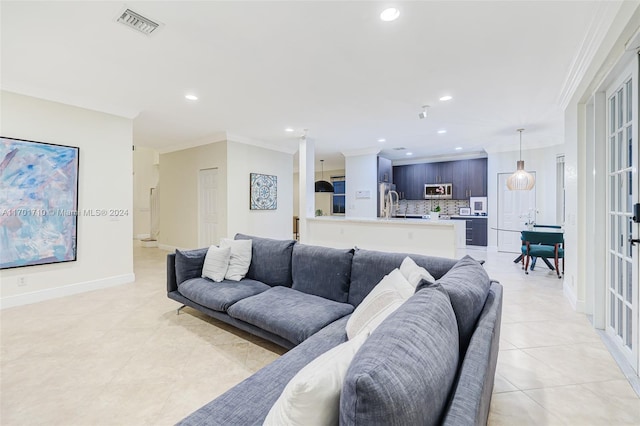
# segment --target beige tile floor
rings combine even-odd
[[[189,308],[176,316],[177,303],[166,298],[165,275],[165,252],[155,249],[134,247],[136,283],[0,311],[0,425],[156,425],[173,424],[284,353],[281,348],[204,316]],[[475,257],[487,259],[485,266],[490,275],[504,284],[505,293],[500,353],[489,423],[496,425],[556,424],[585,425],[640,424],[640,401],[584,316],[573,312],[562,295],[561,282],[542,266],[526,277],[510,260],[514,255],[470,250]]]

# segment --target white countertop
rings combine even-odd
[[[393,218],[389,219],[383,218],[357,218],[341,216],[319,216],[321,217],[307,218],[307,220],[314,221],[337,222],[366,223],[370,224],[373,223],[384,225],[410,225],[433,226],[447,226],[449,227],[454,226],[458,222],[445,219],[436,220],[417,218]]]
[[[450,217],[454,218],[469,219],[487,219],[488,217],[489,216],[473,215],[451,215]]]

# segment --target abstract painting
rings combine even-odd
[[[72,261],[76,260],[77,246],[78,170],[79,164],[79,148],[10,138],[0,137],[0,269]]]
[[[277,176],[253,173],[250,173],[250,210],[273,210],[277,209]]]

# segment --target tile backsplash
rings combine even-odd
[[[470,207],[469,200],[400,200],[398,207],[396,210],[396,216],[402,216],[406,214],[411,215],[427,215],[435,206],[439,205],[441,209],[440,215],[455,215],[459,214],[459,208],[464,207]]]

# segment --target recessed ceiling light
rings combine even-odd
[[[407,156],[411,156],[414,154],[411,152],[407,152],[406,154]]]
[[[452,99],[452,96],[446,95],[447,96],[443,96],[438,99],[441,101],[447,101]]]
[[[447,130],[443,129],[439,130],[436,132],[439,134],[443,134],[447,133]]]
[[[385,138],[381,138],[377,140],[379,143],[383,143],[387,141],[386,140]]]
[[[284,129],[286,132],[293,132],[294,130],[295,129],[289,127]]]
[[[198,100],[198,97],[195,95],[191,94],[187,94],[186,96],[185,94],[185,97],[187,100],[194,101]]]
[[[458,151],[464,149],[461,147],[457,147],[454,149]]]
[[[398,9],[394,8],[388,8],[383,11],[380,15],[380,19],[383,21],[387,22],[392,21],[398,18],[400,13]]]

